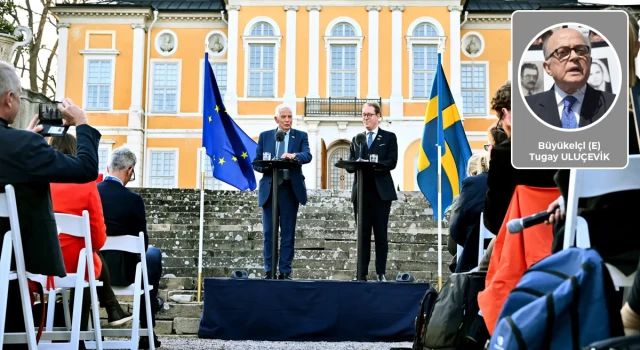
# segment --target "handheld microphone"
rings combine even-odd
[[[285,133],[281,130],[278,130],[275,135],[275,138],[277,142],[276,144],[276,148],[275,159],[278,155],[279,147],[282,142],[283,142],[285,137]]]
[[[359,153],[359,159],[357,160],[362,160],[362,147],[366,142],[366,137],[364,133],[360,133],[356,135],[355,139],[356,143],[359,147],[360,152]]]
[[[543,223],[548,219],[551,214],[547,210],[540,212],[524,218],[510,220],[507,224],[507,228],[510,233],[517,233],[521,232],[526,228],[537,225],[538,224]]]

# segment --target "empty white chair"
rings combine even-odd
[[[147,336],[149,339],[150,349],[155,350],[151,312],[151,302],[149,292],[153,287],[149,284],[146,260],[146,253],[144,237],[144,233],[140,231],[139,236],[124,236],[108,237],[102,251],[114,250],[132,253],[136,254],[140,254],[140,262],[136,265],[135,278],[134,283],[126,287],[120,287],[112,286],[115,295],[129,295],[133,296],[133,320],[131,329],[101,329],[102,336],[109,337],[130,337],[130,341],[104,341],[102,344],[104,349],[138,349],[139,336]],[[140,329],[140,317],[141,295],[145,295],[145,304],[147,323],[147,329]],[[96,342],[86,341],[85,345],[87,349],[96,349]]]
[[[480,220],[479,242],[478,249],[478,266],[479,266],[482,259],[486,253],[486,249],[487,250],[485,247],[486,240],[490,240],[494,238],[496,236],[493,234],[485,227],[483,217],[483,213],[481,213]]]
[[[584,218],[577,216],[578,204],[579,199],[593,197],[615,192],[640,189],[640,155],[630,155],[627,169],[571,169],[569,182],[563,248],[567,249],[575,244],[581,248],[590,248],[590,242],[588,226]],[[632,286],[636,272],[627,277],[613,265],[606,263],[616,289],[624,288],[626,289]],[[627,290],[623,292],[627,294]]]

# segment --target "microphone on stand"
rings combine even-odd
[[[510,220],[507,224],[507,228],[510,233],[517,233],[521,232],[526,228],[537,225],[544,222],[548,219],[551,214],[547,210],[540,212],[524,218]]]
[[[359,158],[356,160],[359,161],[363,161],[362,154],[362,147],[366,142],[366,137],[364,133],[360,133],[356,135],[355,140],[356,143],[359,147]]]
[[[274,159],[278,159],[279,149],[280,144],[284,141],[285,135],[285,134],[282,130],[278,130],[275,135],[275,138],[277,142],[276,145],[276,153]]]

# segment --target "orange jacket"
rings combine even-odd
[[[54,212],[58,213],[82,216],[83,210],[88,210],[90,219],[91,241],[93,251],[94,268],[96,280],[100,275],[102,266],[102,261],[95,252],[101,249],[105,244],[107,237],[101,200],[97,187],[97,182],[92,181],[84,184],[62,184],[54,183],[50,184],[52,202]],[[85,247],[83,238],[72,236],[61,233],[59,238],[66,270],[69,273],[75,273],[77,269],[78,257],[81,249]]]
[[[560,196],[558,188],[542,188],[519,185],[515,190],[505,218],[495,241],[486,278],[485,290],[478,294],[478,303],[487,327],[491,335],[496,325],[503,305],[510,293],[515,287],[526,270],[535,263],[550,255],[553,238],[553,230],[551,225],[541,224],[524,229],[521,233],[513,234],[509,233],[506,227],[507,222],[512,219],[526,217],[546,210],[550,204]]]

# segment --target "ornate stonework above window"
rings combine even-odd
[[[178,40],[177,36],[173,31],[169,30],[162,30],[156,37],[155,42],[155,46],[156,50],[160,55],[165,56],[170,56],[174,54],[177,50],[178,46]]]

